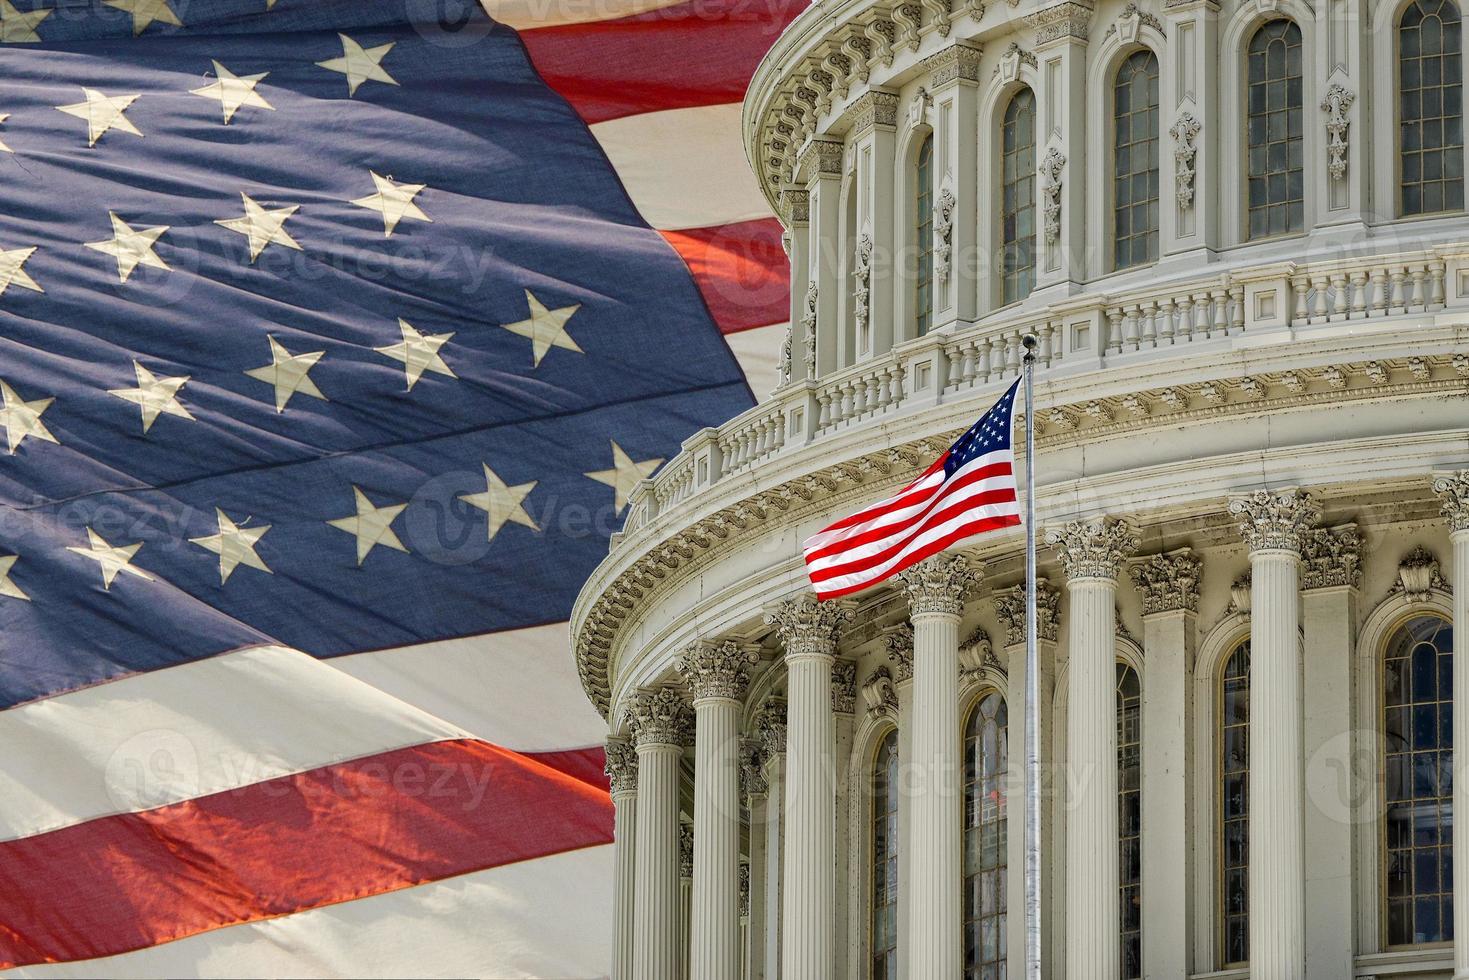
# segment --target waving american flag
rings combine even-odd
[[[754,64],[794,9],[599,4],[597,16],[506,6],[501,24],[477,8],[419,0],[0,0],[0,746],[0,965],[35,975],[596,975],[607,965],[611,808],[601,770],[603,725],[580,694],[563,621],[635,487],[692,432],[748,407],[751,393],[728,337],[786,318],[776,232],[746,177],[690,203],[701,139],[736,144],[735,106]]]

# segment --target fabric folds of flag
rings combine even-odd
[[[1014,401],[1020,384],[1018,379],[982,417],[912,482],[893,495],[839,521],[806,540],[803,553],[814,589],[819,599],[830,599],[864,590],[965,539],[984,532],[1021,524],[1021,512],[1017,497],[1012,440]]]

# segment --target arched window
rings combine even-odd
[[[1222,960],[1225,966],[1242,965],[1248,961],[1248,847],[1249,687],[1250,643],[1246,640],[1238,645],[1226,661],[1220,679],[1218,740],[1219,788],[1219,889]]]
[[[1005,109],[1002,128],[1001,275],[1003,305],[1023,300],[1032,290],[1035,277],[1035,213],[1036,209],[1035,100],[1029,88],[1016,91]]]
[[[915,330],[917,337],[926,334],[932,326],[933,304],[933,211],[934,206],[933,171],[933,138],[930,134],[924,140],[919,150],[916,168],[915,218],[918,267],[915,288]]]
[[[1385,840],[1383,872],[1387,945],[1402,946],[1453,941],[1452,886],[1452,632],[1450,624],[1436,615],[1419,615],[1396,629],[1388,643],[1383,660]]]
[[[1398,52],[1400,121],[1400,209],[1405,216],[1464,209],[1461,52],[1460,12],[1452,0],[1415,0],[1403,10],[1398,30]]]
[[[1121,980],[1134,980],[1142,977],[1141,950],[1141,830],[1140,807],[1141,692],[1138,673],[1126,664],[1120,663],[1116,666],[1119,820],[1119,862],[1121,953]]]
[[[1004,980],[1007,953],[1006,934],[1006,813],[1005,782],[1008,764],[1007,707],[999,693],[991,691],[983,696],[970,714],[965,733],[964,925],[965,947],[965,980]]]
[[[1159,70],[1157,58],[1151,51],[1141,50],[1128,57],[1119,69],[1114,82],[1114,266],[1118,269],[1156,261],[1158,252],[1159,163],[1158,154],[1159,104]]]
[[[896,980],[898,973],[897,944],[898,888],[898,755],[896,731],[890,731],[878,747],[872,775],[872,828],[870,977],[874,980]]]
[[[1248,227],[1250,239],[1263,238],[1302,230],[1304,226],[1304,177],[1302,40],[1299,28],[1291,20],[1279,19],[1263,24],[1250,39],[1248,50],[1248,109],[1247,132],[1248,156]]]

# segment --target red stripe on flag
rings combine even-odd
[[[708,228],[660,232],[683,259],[693,275],[720,330],[727,334],[789,320],[790,289],[787,258],[780,243],[782,228],[778,220],[770,217]]]
[[[522,753],[525,757],[579,780],[605,793],[610,793],[610,781],[605,772],[605,752],[602,747],[596,746],[582,749],[548,752]]]
[[[630,17],[520,31],[533,63],[548,84],[570,102],[588,124],[650,111],[741,102],[754,69],[785,25],[807,6],[807,0],[697,0]]]
[[[948,534],[929,543],[914,553],[904,567],[909,566],[941,552],[952,545],[969,537],[989,531],[1018,525],[1022,522],[1018,515],[989,518],[962,525]],[[827,591],[815,586],[815,595],[823,601],[859,592],[889,577],[891,572],[879,577],[864,580],[846,587]]]
[[[432,743],[307,772],[148,811],[116,815],[0,845],[0,967],[114,955],[230,925],[277,916],[611,841],[612,809],[609,798],[582,781],[487,743],[466,740]]]

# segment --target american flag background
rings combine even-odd
[[[0,746],[0,967],[25,975],[401,975],[600,976],[609,965],[611,809],[601,768],[604,725],[581,694],[563,625],[581,582],[602,556],[631,490],[690,435],[751,405],[750,379],[769,375],[789,303],[779,236],[739,152],[738,105],[750,73],[797,5],[721,0],[506,4],[489,9],[441,0],[0,0]]]

